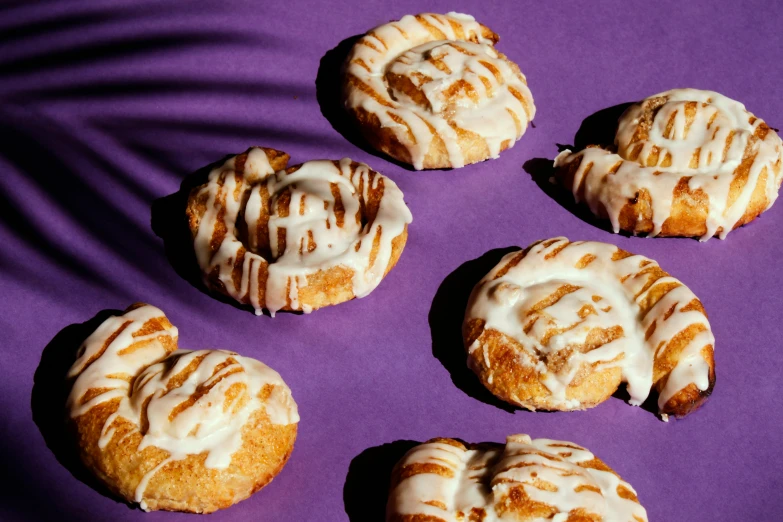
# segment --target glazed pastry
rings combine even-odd
[[[517,65],[493,48],[499,39],[497,35],[468,15],[453,13],[444,14],[405,15],[401,20],[376,27],[358,40],[347,58],[344,73],[343,95],[345,107],[357,122],[362,133],[373,147],[402,162],[410,164],[416,169],[454,168],[496,157],[520,138],[535,115],[535,106],[525,77]]]
[[[228,507],[246,498],[272,480],[281,470],[293,449],[299,418],[296,405],[287,386],[276,372],[258,361],[224,350],[177,350],[177,332],[160,309],[144,304],[135,304],[122,315],[110,317],[84,342],[68,375],[73,381],[67,404],[70,421],[76,432],[82,460],[114,493],[146,510],[169,510],[205,513]]]
[[[526,434],[508,436],[506,445],[490,443],[468,445],[454,439],[433,439],[412,449],[397,465],[393,473],[386,522],[495,522],[500,521],[513,522],[561,521],[566,522],[643,522],[648,520],[645,509],[640,505],[635,490],[602,461],[584,448],[573,443],[544,439],[532,439]]]
[[[593,145],[575,154],[566,149],[556,159],[557,176],[562,184],[572,191],[577,202],[584,201],[596,216],[610,220],[614,232],[646,233],[650,236],[699,236],[703,242],[715,235],[723,239],[730,231],[755,219],[775,202],[782,179],[781,168],[783,145],[779,136],[762,120],[749,113],[742,104],[715,92],[692,89],[675,89],[651,97],[629,107],[619,120],[614,148],[610,151]]]
[[[683,416],[697,408],[712,391],[715,380],[713,352],[714,338],[704,308],[699,300],[688,288],[649,259],[601,242],[571,242],[561,237],[535,243],[525,250],[510,253],[480,281],[473,291],[467,308],[463,330],[469,365],[492,393],[504,401],[532,410],[583,410],[601,403],[614,393],[622,382],[626,382],[631,405],[642,405],[653,388],[658,394],[658,408],[664,419],[671,414]]]
[[[407,227],[412,219],[401,192],[393,181],[364,165],[347,159],[336,161],[313,161],[287,168],[288,154],[275,150],[255,147],[228,160],[210,173],[208,182],[192,190],[188,201],[187,214],[197,259],[208,287],[253,307],[259,316],[265,307],[272,315],[279,310],[310,312],[315,309],[368,295],[397,262],[407,240]]]

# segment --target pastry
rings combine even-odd
[[[468,444],[449,438],[433,439],[410,450],[397,465],[393,473],[387,512],[387,522],[493,522],[502,520],[510,522],[559,521],[568,522],[643,522],[648,520],[646,512],[639,502],[635,490],[602,461],[586,449],[573,443],[544,439],[532,440],[527,434],[509,435],[505,445],[492,443]]]
[[[632,405],[642,405],[653,388],[658,394],[658,407],[665,420],[670,413],[682,417],[697,408],[712,391],[715,380],[713,352],[714,339],[706,313],[700,301],[686,286],[663,270],[653,260],[624,251],[611,244],[585,241],[571,242],[562,237],[537,242],[524,250],[510,253],[477,284],[469,300],[463,330],[469,365],[492,393],[504,401],[532,410],[578,410],[590,408],[606,400],[625,381]]]
[[[594,145],[576,153],[565,149],[555,160],[556,176],[565,187],[572,191],[577,202],[584,201],[596,216],[609,219],[615,234],[621,230],[636,234],[645,233],[651,236],[699,236],[703,242],[715,235],[723,239],[730,231],[755,219],[775,202],[781,182],[781,160],[783,148],[780,137],[762,120],[749,113],[742,104],[715,92],[692,89],[675,89],[651,97],[630,106],[619,120],[614,147],[611,151]]]
[[[347,57],[344,70],[343,95],[345,107],[356,121],[363,135],[373,147],[417,169],[454,168],[496,157],[520,139],[535,114],[535,106],[525,77],[517,65],[493,48],[499,37],[469,15],[454,13],[443,14],[407,15],[400,20],[376,27],[359,39]]]
[[[207,286],[255,309],[258,316],[265,307],[272,315],[279,310],[308,312],[322,307],[369,295],[397,262],[407,240],[407,227],[412,219],[401,192],[393,181],[364,165],[347,159],[336,161],[312,161],[286,168],[289,155],[275,150],[255,147],[228,160],[209,174],[208,182],[191,190],[187,206],[187,215],[194,242],[194,249]]]
[[[75,431],[82,460],[114,493],[146,510],[168,510],[206,513],[227,507],[246,498],[272,480],[284,466],[293,448],[299,416],[289,389],[277,373],[258,361],[224,350],[177,350],[177,332],[160,309],[144,304],[135,304],[121,315],[110,317],[84,342],[68,374],[72,387],[67,402],[70,423]]]

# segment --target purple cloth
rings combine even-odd
[[[290,463],[266,489],[209,520],[303,521],[382,520],[390,466],[413,442],[446,435],[470,441],[502,441],[511,432],[574,441],[594,451],[636,488],[653,521],[773,520],[783,512],[780,405],[782,244],[778,244],[783,202],[724,241],[629,238],[610,234],[564,198],[540,187],[533,178],[557,152],[556,143],[570,144],[585,118],[601,110],[674,87],[713,89],[739,100],[774,127],[783,127],[780,66],[782,2],[547,2],[345,1],[339,5],[310,0],[278,2],[133,2],[12,2],[0,8],[0,268],[2,344],[1,519],[185,520],[186,514],[144,514],[100,493],[64,444],[56,405],[62,373],[70,362],[67,350],[84,331],[67,325],[85,322],[100,311],[144,300],[162,308],[179,329],[183,348],[223,347],[260,359],[281,373],[292,389],[302,414],[299,435]],[[716,339],[717,386],[707,405],[686,419],[667,424],[615,397],[584,413],[532,413],[499,407],[464,367],[459,328],[467,292],[504,248],[558,235],[609,242],[650,257],[691,287],[708,311]],[[178,201],[171,197],[188,174],[253,144],[287,150],[293,161],[350,156],[392,177],[404,192],[415,219],[400,263],[369,297],[301,316],[258,317],[199,291],[174,239],[164,248]],[[349,38],[383,22],[423,10],[469,12],[502,36],[498,48],[519,64],[527,76],[538,110],[535,127],[499,159],[453,171],[412,172],[368,151],[352,134],[335,103],[335,75]]]

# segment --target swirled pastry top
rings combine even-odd
[[[615,139],[616,153],[595,146],[574,154],[564,150],[555,161],[555,166],[561,168],[561,180],[572,190],[577,201],[585,201],[594,214],[610,218],[614,232],[622,230],[669,236],[700,236],[703,241],[717,234],[722,240],[733,229],[752,220],[775,202],[782,179],[781,164],[783,145],[779,136],[762,120],[747,111],[743,104],[715,92],[692,89],[676,89],[655,95],[629,107],[620,119]]]
[[[264,307],[273,314],[279,309],[309,311],[313,309],[369,294],[392,267],[401,253],[412,217],[401,192],[393,181],[362,164],[346,159],[338,161],[312,161],[285,169],[288,156],[278,151],[253,147],[245,153],[232,158],[210,173],[208,182],[191,192],[188,213],[197,259],[209,286],[255,308],[258,315]]]
[[[639,503],[635,490],[588,450],[573,443],[546,439],[532,439],[526,434],[508,436],[505,446],[497,444],[466,445],[454,439],[434,439],[412,449],[398,464],[394,472],[388,507],[387,522],[460,522],[464,521],[505,522],[567,521],[638,522],[648,521],[646,511]]]
[[[416,169],[458,167],[497,156],[520,138],[535,115],[535,106],[525,78],[517,66],[494,48],[498,36],[470,16],[458,13],[438,14],[406,15],[400,20],[374,28],[357,41],[346,61],[344,87],[345,106],[356,118],[365,135],[374,146],[401,161],[412,164]]]
[[[579,396],[570,396],[571,390],[592,373],[619,367],[617,378],[596,403],[610,397],[622,380],[626,382],[631,404],[640,405],[646,400],[653,387],[659,392],[658,405],[662,413],[683,415],[696,408],[710,392],[714,383],[713,334],[703,306],[690,289],[661,269],[655,261],[620,249],[610,244],[586,241],[571,242],[561,237],[535,243],[526,250],[509,253],[474,289],[466,314],[466,326],[471,326],[466,342],[471,360],[490,389],[498,387],[505,400],[535,409],[580,409],[593,404],[581,404]],[[540,383],[549,392],[539,401],[521,399],[521,388],[502,389],[502,382],[513,382],[507,372],[525,372],[536,376],[527,385]],[[505,349],[496,358],[490,350],[492,332],[497,332],[514,355],[505,356]],[[513,358],[513,368],[503,363]]]
[[[140,432],[141,442],[136,451],[152,446],[165,450],[170,456],[143,477],[136,490],[136,501],[141,502],[150,479],[167,463],[196,454],[207,454],[204,464],[207,468],[227,468],[231,462],[232,456],[242,445],[242,429],[252,414],[263,408],[272,424],[289,425],[299,422],[298,410],[289,389],[278,373],[260,362],[225,350],[177,350],[177,332],[160,309],[150,305],[137,305],[122,315],[110,317],[85,340],[67,377],[75,380],[66,403],[71,418],[77,418],[104,404],[116,404],[116,409],[107,419],[102,427],[98,447],[104,449],[115,437],[119,419],[130,422],[135,429],[119,434],[125,438]]]

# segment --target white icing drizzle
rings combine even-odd
[[[272,424],[287,425],[299,422],[298,410],[289,389],[278,373],[260,362],[225,350],[170,350],[176,343],[178,331],[166,321],[162,310],[150,305],[144,305],[120,315],[107,318],[85,342],[80,349],[78,357],[67,376],[75,380],[67,402],[71,418],[77,418],[100,404],[119,398],[118,408],[106,420],[97,446],[103,450],[115,437],[116,421],[121,418],[134,424],[136,428],[124,436],[123,440],[142,430],[143,418],[147,421],[136,452],[152,445],[169,453],[167,458],[143,476],[136,490],[135,500],[145,506],[143,499],[147,485],[156,472],[170,462],[183,459],[189,455],[207,452],[206,468],[225,469],[230,465],[232,456],[242,445],[242,429],[254,412],[263,408]],[[143,328],[161,319],[165,321],[163,329],[155,328],[148,334]],[[265,386],[274,386],[268,398],[261,400],[259,394]],[[190,365],[197,365],[184,381],[178,382],[179,377]],[[105,390],[85,402],[84,397],[91,390]],[[166,337],[171,343],[162,343]]]
[[[392,257],[392,241],[404,232],[412,217],[403,199],[403,194],[392,180],[370,169],[367,165],[344,158],[338,162],[317,160],[274,173],[263,149],[251,148],[242,175],[236,175],[236,156],[211,173],[208,181],[195,196],[208,193],[207,207],[195,236],[194,246],[201,269],[206,275],[216,271],[226,293],[238,301],[250,304],[259,316],[264,307],[273,314],[282,308],[312,312],[311,304],[300,302],[299,293],[308,283],[308,276],[340,266],[353,270],[352,290],[355,297],[364,297],[377,287],[384,275]],[[374,219],[367,221],[364,211],[373,191],[382,190],[382,197]],[[237,236],[237,219],[242,220],[247,230],[247,246]],[[260,236],[268,238],[268,254],[259,242]],[[372,249],[377,240],[380,248],[370,264]],[[241,268],[235,263],[238,256],[244,256]],[[214,248],[215,236],[221,241],[218,249]],[[280,203],[283,196],[288,197],[289,204]],[[340,218],[335,211],[339,209],[345,213]],[[285,237],[284,248],[278,241]]]
[[[639,255],[612,260],[619,249],[614,245],[597,242],[571,242],[562,237],[534,244],[519,262],[500,277],[496,277],[520,252],[511,252],[476,286],[467,309],[466,320],[481,319],[485,321],[485,330],[494,329],[518,341],[523,348],[518,357],[519,364],[536,369],[542,382],[552,394],[550,400],[566,409],[580,409],[579,401],[565,397],[567,390],[582,366],[598,363],[598,369],[620,367],[633,406],[643,404],[653,385],[653,367],[655,360],[676,335],[692,325],[702,325],[705,329],[694,336],[682,351],[657,400],[661,410],[672,396],[693,382],[701,392],[709,388],[710,367],[701,350],[707,346],[714,347],[714,338],[707,318],[701,311],[686,307],[697,298],[686,286],[671,276],[661,277],[647,288],[650,273],[659,268],[654,261]],[[553,372],[542,360],[572,346],[586,345],[588,334],[595,328],[608,329],[617,326],[622,328],[622,336],[585,353],[573,349],[562,367]],[[673,286],[643,317],[639,305],[661,285]],[[571,285],[570,291],[545,307],[535,310],[534,306],[551,296],[564,285]],[[480,344],[477,339],[468,349],[471,354]],[[547,333],[554,330],[555,334],[542,343]],[[576,266],[586,261],[587,265],[580,269]]]
[[[447,522],[516,520],[510,495],[512,489],[522,489],[530,501],[546,504],[554,509],[555,513],[551,518],[524,518],[533,522],[546,520],[565,522],[571,512],[580,509],[600,517],[605,522],[642,522],[647,520],[646,510],[637,502],[621,496],[620,492],[637,494],[632,486],[611,472],[579,465],[590,463],[595,457],[591,452],[572,443],[545,439],[532,440],[527,434],[508,436],[505,447],[498,445],[484,445],[468,450],[443,442],[429,442],[413,448],[398,464],[398,471],[412,465],[411,472],[391,490],[387,517],[419,515]],[[421,470],[421,466],[427,465],[447,468],[449,476]],[[541,488],[542,482],[548,483],[545,489]]]
[[[350,110],[361,109],[378,117],[382,127],[391,129],[410,154],[412,165],[418,170],[425,168],[424,162],[436,134],[444,141],[451,167],[458,168],[465,165],[464,153],[458,140],[458,129],[477,134],[485,141],[490,157],[496,158],[503,147],[511,147],[524,133],[528,124],[535,116],[535,106],[524,76],[518,68],[495,50],[493,41],[482,36],[482,26],[469,15],[450,13],[445,15],[429,14],[407,15],[400,20],[374,28],[357,42],[346,62],[345,75],[360,84],[361,88],[346,87],[345,106]],[[421,95],[415,100],[388,78],[402,78]]]
[[[571,188],[578,202],[581,195],[593,213],[600,216],[607,214],[615,233],[620,231],[619,217],[622,208],[642,190],[648,190],[651,200],[653,229],[648,236],[656,236],[671,213],[674,188],[685,177],[690,191],[701,189],[709,198],[706,232],[700,239],[705,241],[716,234],[723,240],[746,212],[754,190],[762,173],[766,172],[765,194],[768,208],[775,202],[783,176],[781,170],[783,143],[778,135],[767,127],[764,121],[749,113],[741,103],[715,92],[692,89],[675,89],[655,95],[640,103],[632,105],[620,118],[615,141],[617,153],[591,147],[575,154],[566,149],[554,160],[557,168],[582,159]],[[667,101],[657,110],[646,140],[634,138],[643,119],[645,102],[663,97]],[[744,160],[752,162],[739,197],[729,206],[729,193]],[[686,124],[686,104],[696,113],[691,125]],[[758,132],[767,133],[759,140]]]

